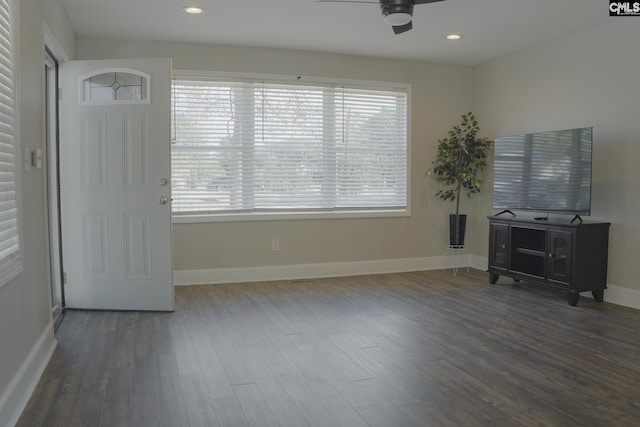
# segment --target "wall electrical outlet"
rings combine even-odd
[[[272,239],[271,248],[273,252],[275,252],[279,251],[280,247],[280,244],[279,239]]]

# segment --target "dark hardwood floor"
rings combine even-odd
[[[450,270],[331,279],[182,287],[177,288],[175,313],[69,311],[57,333],[59,344],[18,426],[346,426],[640,426],[640,311],[582,298],[577,308],[567,306],[565,293],[501,278],[497,285],[489,285],[487,272],[459,270],[455,277]]]

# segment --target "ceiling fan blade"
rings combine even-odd
[[[403,33],[412,29],[412,21],[410,21],[410,22],[404,25],[398,26],[394,26],[392,27],[395,34],[399,34]]]
[[[377,1],[354,0],[353,0],[317,0],[317,2],[336,3],[356,3],[375,4],[379,4],[379,2]]]
[[[433,3],[443,1],[445,0],[415,0],[414,4],[422,4]]]

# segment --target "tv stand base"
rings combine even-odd
[[[490,284],[496,284],[500,276],[504,276],[534,284],[545,285],[566,292],[568,305],[573,306],[578,304],[581,292],[591,292],[596,302],[603,302],[607,279],[607,268],[609,223],[583,223],[576,220],[572,223],[547,220],[547,221],[490,216],[489,257],[488,271]]]
[[[568,290],[567,293],[567,301],[570,306],[577,306],[580,296],[580,291]],[[599,289],[591,291],[592,295],[595,302],[603,303],[604,299],[604,289]],[[491,285],[496,284],[499,279],[500,275],[495,273],[489,272],[489,281]],[[521,279],[512,278],[515,283],[519,283]]]
[[[499,274],[494,273],[490,272],[489,275],[490,278],[489,279],[490,284],[496,284],[500,276],[499,275]]]

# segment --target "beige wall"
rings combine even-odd
[[[439,256],[446,240],[446,218],[452,207],[433,199],[434,184],[422,177],[435,152],[434,144],[458,119],[459,115],[472,107],[480,118],[483,135],[492,136],[580,126],[594,126],[593,219],[611,221],[609,284],[640,291],[640,285],[634,279],[637,246],[640,235],[638,185],[640,181],[640,124],[638,120],[640,57],[636,54],[640,28],[633,20],[618,20],[473,69],[462,67],[290,51],[92,39],[78,39],[77,52],[81,58],[172,57],[176,68],[284,74],[398,82],[412,84],[411,163],[411,217],[387,219],[314,220],[192,224],[175,224],[175,268],[180,270]],[[0,396],[4,396],[18,370],[50,323],[49,291],[47,282],[43,171],[21,173],[22,206],[20,211],[25,272],[0,289]],[[20,0],[20,125],[19,154],[24,146],[35,148],[43,146],[43,25],[45,21],[64,50],[72,58],[76,51],[76,37],[58,0]],[[492,212],[489,190],[478,198],[463,202],[464,211],[471,214],[468,241],[473,254],[486,256],[487,222],[484,217]],[[281,239],[281,251],[273,254],[270,249],[271,238]]]
[[[472,108],[480,118],[483,135],[494,136],[580,126],[594,126],[593,219],[611,221],[609,284],[640,291],[640,285],[634,279],[637,246],[640,235],[638,185],[640,181],[640,124],[638,120],[640,59],[636,53],[640,27],[630,20],[618,20],[475,68],[290,51],[93,39],[78,39],[77,52],[81,58],[172,57],[176,68],[282,74],[399,82],[412,84],[411,161],[412,215],[406,218],[278,221],[192,224],[175,224],[175,267],[179,270],[423,257],[445,254],[446,218],[452,207],[435,200],[433,183],[422,177],[434,154],[436,141],[445,134],[461,113]],[[0,397],[5,393],[18,370],[50,323],[49,291],[47,282],[43,171],[21,173],[22,206],[20,211],[25,272],[0,289]],[[43,67],[42,56],[44,20],[65,52],[73,58],[76,48],[76,37],[58,0],[20,0],[20,125],[19,154],[24,146],[35,148],[43,146]],[[463,210],[471,215],[468,242],[473,254],[486,256],[487,226],[486,215],[492,213],[490,191],[484,191],[479,198],[463,201]],[[281,252],[273,253],[270,249],[271,238],[281,239]]]
[[[453,206],[444,206],[432,197],[434,191],[424,174],[433,156],[435,142],[457,122],[460,115],[471,107],[471,69],[466,67],[437,65],[420,62],[401,61],[279,50],[225,47],[189,44],[123,41],[83,38],[78,39],[78,57],[84,59],[142,57],[172,57],[174,69],[183,69],[296,75],[406,83],[412,85],[411,160],[411,217],[379,219],[344,219],[181,224],[174,225],[174,253],[176,270],[187,270],[352,261],[423,257],[444,255],[448,214]],[[280,252],[271,252],[272,238],[280,239]]]
[[[474,109],[481,118],[485,133],[492,137],[514,134],[586,126],[594,127],[592,209],[592,219],[611,222],[608,281],[611,285],[640,290],[640,283],[635,279],[640,239],[640,199],[639,194],[640,172],[640,122],[638,114],[640,103],[640,57],[637,53],[637,44],[640,39],[640,25],[630,20],[618,19],[613,22],[557,40],[553,42],[474,68]],[[478,209],[491,214],[490,191],[478,200]],[[487,242],[487,227],[476,226],[475,242]],[[473,246],[472,252],[486,256],[486,245]]]
[[[46,262],[44,199],[44,180],[43,171],[33,169],[29,172],[21,172],[21,191],[22,201],[20,213],[24,263],[25,271],[12,281],[0,288],[0,341],[2,345],[0,352],[0,396],[7,391],[10,383],[38,340],[50,324],[50,304]],[[43,148],[43,25],[44,19],[62,47],[71,55],[75,53],[75,34],[70,28],[66,14],[57,0],[21,0],[19,4],[20,26],[19,49],[19,92],[21,99],[19,116],[18,165],[22,165],[23,147]],[[3,424],[2,414],[0,414],[0,424]]]

